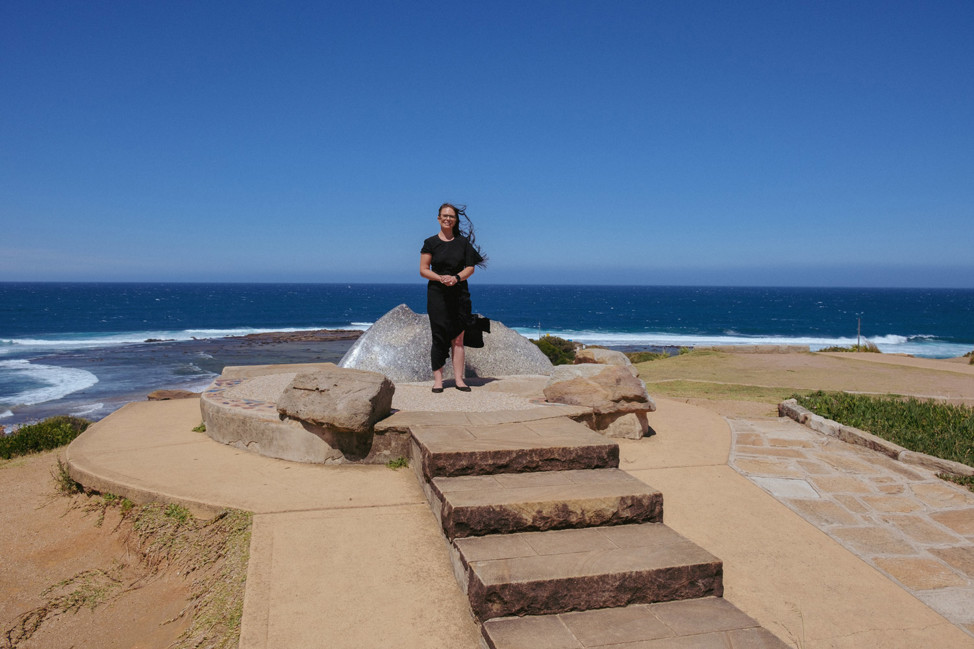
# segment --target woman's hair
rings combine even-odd
[[[483,260],[476,265],[482,268],[486,267],[488,259],[487,255],[482,251],[480,247],[475,241],[475,237],[474,226],[465,211],[467,205],[460,205],[449,203],[443,203],[438,210],[438,216],[445,207],[454,210],[457,217],[453,227],[453,236],[464,236],[480,255]],[[461,220],[466,220],[466,225],[461,228]]]

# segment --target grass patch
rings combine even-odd
[[[47,588],[41,595],[45,600],[43,604],[22,615],[13,626],[5,631],[0,647],[14,649],[30,638],[41,626],[45,621],[63,614],[76,612],[83,608],[94,609],[118,596],[123,590],[123,583],[120,577],[120,565],[116,564],[108,571],[100,570],[86,570]]]
[[[664,352],[659,353],[651,352],[630,352],[625,354],[633,364],[656,361],[657,360],[662,360],[670,357],[670,355]]]
[[[56,491],[63,495],[68,495],[79,494],[85,492],[83,486],[72,478],[69,472],[67,464],[59,457],[57,459],[55,467],[52,468],[51,474],[55,484]]]
[[[941,473],[937,474],[940,478],[966,487],[974,493],[974,476],[958,476],[950,474]]]
[[[139,508],[132,525],[143,562],[154,570],[169,565],[182,574],[195,576],[192,591],[192,624],[174,645],[172,649],[187,649],[205,646],[216,649],[229,649],[238,646],[249,552],[252,518],[249,512],[226,510],[210,521],[199,521],[183,506],[172,504],[151,504]]]
[[[794,388],[782,388],[685,380],[668,380],[656,382],[647,382],[647,389],[650,394],[674,398],[701,398],[706,399],[747,401],[776,404],[795,395]]]
[[[69,443],[84,431],[92,423],[86,419],[64,415],[49,418],[40,422],[23,426],[10,435],[0,436],[0,459],[9,459],[13,457],[35,453],[60,447]]]
[[[206,432],[206,427],[205,422],[201,422],[200,424],[192,429],[193,432],[203,433]]]
[[[915,398],[881,397],[834,392],[817,391],[810,394],[794,395],[799,404],[817,414],[845,425],[856,427],[913,451],[974,466],[974,408],[931,401],[922,401]]]
[[[820,349],[819,352],[859,352],[882,353],[880,349],[874,344],[868,341],[867,341],[858,345],[851,345],[847,347],[839,346],[832,346]]]
[[[407,468],[409,465],[409,459],[406,457],[400,457],[393,460],[388,461],[385,466],[390,469],[394,469]]]

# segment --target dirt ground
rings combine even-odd
[[[117,509],[107,509],[99,526],[100,512],[86,509],[89,499],[84,496],[65,497],[56,493],[52,472],[56,468],[57,451],[0,462],[0,495],[3,499],[0,522],[0,648],[89,649],[161,648],[170,645],[189,625],[189,615],[181,615],[189,603],[190,583],[171,571],[155,572],[145,568],[132,548],[130,523],[122,521]],[[99,593],[104,593],[105,602],[91,609],[86,603]],[[40,620],[40,626],[28,637],[23,637]]]

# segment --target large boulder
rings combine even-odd
[[[543,390],[548,402],[583,406],[591,409],[590,413],[574,417],[596,431],[611,437],[641,438],[650,430],[646,414],[656,410],[656,405],[649,396],[644,383],[630,372],[628,367],[617,365],[582,364],[557,366]]]
[[[347,433],[371,434],[375,422],[389,415],[395,387],[391,381],[380,373],[334,367],[310,373],[296,375],[277,401],[277,410],[282,416],[324,427],[336,432]]]
[[[377,320],[356,342],[340,361],[339,366],[381,373],[395,382],[413,382],[433,379],[430,364],[431,332],[428,317],[424,314],[417,314],[404,304],[396,307]],[[497,321],[491,321],[491,333],[484,333],[484,348],[465,348],[466,376],[489,377],[516,375],[549,375],[553,368],[547,357],[529,340]],[[449,358],[444,369],[444,378],[453,378],[452,366]]]

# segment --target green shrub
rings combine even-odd
[[[880,397],[834,392],[818,391],[807,395],[793,395],[799,404],[819,415],[866,431],[913,451],[974,466],[974,407],[919,400],[914,398]]]
[[[570,341],[556,336],[546,335],[537,340],[531,340],[549,359],[553,365],[572,364],[575,358],[575,345]]]
[[[0,459],[4,459],[52,449],[68,444],[89,426],[91,422],[85,419],[64,415],[49,418],[35,424],[26,425],[21,427],[11,435],[0,436]]]
[[[882,353],[880,349],[874,344],[868,341],[866,341],[858,345],[851,345],[847,347],[839,346],[832,346],[820,349],[819,352],[861,352]]]

